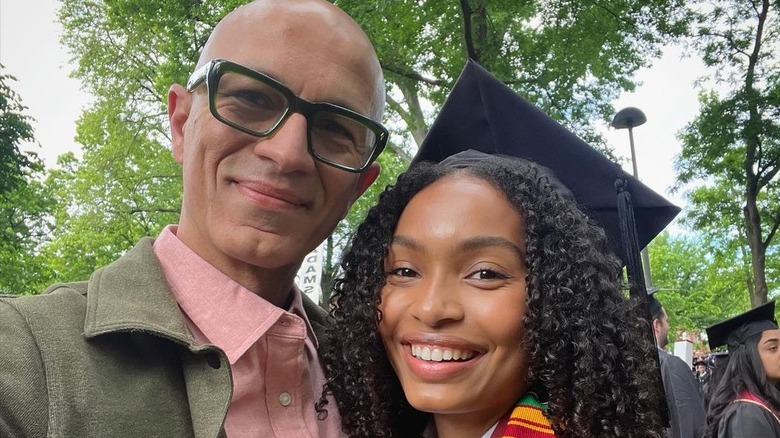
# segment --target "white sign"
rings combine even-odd
[[[674,355],[682,359],[689,367],[692,366],[693,360],[693,344],[690,340],[685,339],[679,340],[674,343]]]
[[[325,245],[325,241],[322,244],[306,256],[297,273],[295,281],[301,291],[317,304],[320,304],[320,300],[322,295],[321,286]]]

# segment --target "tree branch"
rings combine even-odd
[[[387,71],[402,77],[405,78],[435,86],[441,86],[445,83],[442,80],[427,78],[416,72],[412,71],[411,72],[403,71],[396,67],[382,64],[382,68]]]
[[[159,208],[134,208],[129,210],[129,214],[146,213],[173,213],[180,214],[180,209]]]
[[[472,10],[467,0],[460,0],[463,22],[463,27],[464,41],[468,58],[472,59],[479,63],[480,61],[479,57],[474,47],[471,22]]]
[[[717,32],[705,32],[700,34],[700,36],[710,37],[714,37],[722,39],[726,41],[728,45],[734,52],[745,56],[749,58],[751,56],[747,52],[741,49],[738,49],[736,44],[733,39],[733,37],[729,34]]]
[[[773,217],[773,221],[772,228],[767,235],[765,239],[762,243],[764,250],[769,246],[780,225],[780,211],[777,211]]]

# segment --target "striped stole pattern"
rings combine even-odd
[[[490,438],[549,438],[555,436],[549,421],[543,414],[546,410],[546,406],[538,401],[533,394],[527,394],[519,401],[517,405],[510,413],[500,420],[496,428]]]

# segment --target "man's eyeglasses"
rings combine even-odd
[[[360,172],[366,169],[385,147],[389,132],[380,124],[349,109],[330,103],[310,102],[295,95],[287,87],[265,74],[226,60],[214,59],[195,71],[188,80],[187,89],[191,92],[203,83],[207,86],[210,112],[218,120],[242,132],[259,137],[271,136],[293,112],[305,115],[307,122],[308,151],[315,159],[332,166],[351,172]]]

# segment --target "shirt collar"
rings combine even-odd
[[[169,225],[162,232],[154,244],[154,250],[159,260],[177,303],[187,317],[190,328],[199,341],[212,343],[223,350],[232,365],[239,358],[276,323],[285,311],[245,288],[210,264],[189,248],[176,236],[177,226]],[[308,337],[318,346],[317,340],[303,307],[301,291],[293,285],[291,303],[287,311],[303,319]]]

